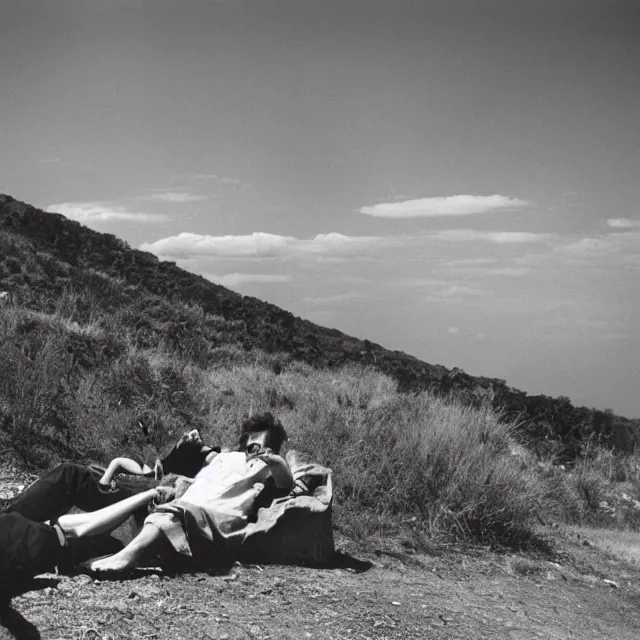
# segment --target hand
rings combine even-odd
[[[267,464],[269,464],[275,454],[271,448],[266,447],[263,448],[255,454],[249,457],[255,458],[261,460]]]
[[[159,486],[154,489],[156,494],[152,501],[155,506],[169,502],[175,499],[176,495],[176,491],[173,487],[163,486]]]

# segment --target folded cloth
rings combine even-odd
[[[256,521],[248,524],[242,534],[239,556],[246,561],[283,564],[306,563],[319,565],[329,563],[335,554],[332,521],[332,502],[333,494],[331,470],[321,465],[313,463],[305,463],[291,469],[296,485],[289,496],[274,500],[269,506],[259,509]]]

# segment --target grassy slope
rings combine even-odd
[[[104,460],[123,451],[153,456],[187,428],[198,427],[209,441],[233,444],[236,425],[248,414],[270,409],[283,419],[294,445],[335,470],[338,525],[355,538],[396,533],[418,546],[427,537],[444,534],[467,539],[518,546],[529,541],[533,517],[547,504],[558,515],[574,521],[586,521],[614,481],[625,480],[637,495],[637,461],[614,456],[605,450],[564,476],[551,465],[538,467],[534,458],[511,455],[517,424],[508,414],[496,412],[488,395],[455,388],[446,395],[442,386],[407,394],[397,390],[398,382],[413,365],[425,375],[431,366],[298,319],[270,305],[247,299],[140,252],[133,252],[118,240],[7,199],[0,201],[0,288],[13,292],[0,317],[0,448],[12,448],[33,465],[44,465],[61,458]],[[380,362],[393,364],[395,378],[380,371]],[[147,439],[136,426],[140,420],[149,428]]]
[[[425,392],[409,395],[398,393],[392,380],[373,369],[352,365],[337,370],[319,369],[293,360],[284,365],[266,353],[218,348],[199,364],[183,356],[176,344],[161,342],[153,347],[137,347],[136,332],[117,319],[126,307],[114,315],[101,314],[79,322],[75,311],[82,299],[65,297],[53,313],[35,312],[18,305],[6,305],[0,324],[0,358],[7,374],[0,381],[0,446],[14,449],[34,465],[46,465],[60,458],[105,460],[123,452],[154,456],[187,428],[198,427],[208,441],[233,445],[236,427],[249,412],[273,411],[281,418],[290,435],[292,445],[332,468],[336,479],[338,512],[343,527],[355,538],[403,531],[419,543],[423,536],[447,532],[463,538],[520,545],[529,538],[528,526],[542,493],[534,475],[521,469],[510,452],[513,425],[502,421],[490,407],[475,408]],[[142,419],[150,429],[146,440],[136,424]]]
[[[200,336],[211,346],[223,344],[281,354],[319,367],[335,367],[347,363],[370,365],[396,380],[401,390],[419,391],[429,389],[438,394],[453,394],[465,403],[481,403],[488,397],[496,409],[503,410],[510,419],[518,420],[531,442],[551,441],[555,450],[563,449],[570,458],[593,440],[627,451],[633,450],[640,434],[638,423],[608,412],[572,406],[566,398],[532,396],[510,387],[502,380],[470,376],[458,369],[448,370],[440,365],[431,365],[405,354],[316,325],[270,304],[238,294],[178,268],[174,263],[160,262],[151,254],[133,250],[113,236],[92,231],[59,215],[46,213],[0,194],[0,261],[0,288],[20,291],[21,299],[29,306],[51,309],[57,295],[69,284],[82,287],[89,270],[96,270],[116,280],[120,286],[109,288],[101,304],[114,306],[122,302],[123,297],[153,294],[162,298],[198,306],[204,313],[220,317],[217,343],[208,335]],[[145,322],[145,310],[139,310],[137,321]]]

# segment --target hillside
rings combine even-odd
[[[206,442],[232,447],[237,444],[237,427],[249,415],[272,410],[290,435],[288,445],[333,470],[332,526],[340,549],[373,566],[361,576],[362,562],[323,569],[235,564],[229,575],[182,575],[171,579],[152,568],[142,568],[127,582],[95,582],[84,576],[46,576],[0,614],[0,630],[37,629],[45,637],[125,638],[130,637],[200,637],[203,624],[218,637],[256,638],[295,637],[337,638],[508,637],[601,637],[606,628],[625,638],[637,636],[637,531],[640,525],[640,467],[638,454],[616,450],[632,447],[635,423],[608,413],[572,407],[566,400],[527,396],[498,380],[474,378],[317,326],[255,299],[243,297],[129,247],[117,239],[3,196],[0,200],[0,434],[0,498],[12,496],[34,478],[33,473],[60,460],[104,463],[117,455],[130,455],[151,462],[184,431],[197,427]],[[569,466],[557,464],[568,455],[575,456]]]
[[[0,195],[0,291],[8,291],[26,307],[44,311],[53,309],[64,291],[94,288],[92,304],[106,311],[114,311],[126,301],[138,301],[128,321],[135,324],[141,341],[152,344],[161,338],[157,323],[167,316],[167,300],[200,308],[208,319],[195,330],[187,317],[174,317],[171,327],[163,326],[162,331],[184,350],[202,357],[212,348],[226,346],[277,354],[284,360],[302,361],[318,368],[335,368],[347,363],[371,366],[396,380],[400,391],[419,391],[428,389],[437,394],[451,394],[458,399],[476,405],[487,398],[510,419],[517,420],[529,442],[550,450],[567,459],[579,455],[585,444],[595,442],[624,451],[632,451],[639,439],[640,421],[627,419],[607,411],[573,406],[568,399],[529,394],[508,386],[504,380],[471,376],[460,370],[426,363],[402,352],[386,350],[379,345],[319,326],[263,301],[238,294],[182,269],[172,262],[161,262],[152,254],[132,249],[123,241],[112,235],[95,232],[58,214],[47,213],[5,195]]]

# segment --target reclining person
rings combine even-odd
[[[112,464],[106,472],[102,473],[89,466],[72,463],[62,463],[47,472],[2,508],[0,512],[11,513],[15,512],[34,522],[43,522],[56,519],[67,512],[73,507],[77,507],[88,513],[116,503],[146,489],[156,482],[142,483],[127,482],[126,478],[117,481],[114,487],[112,483],[116,465]],[[160,462],[164,473],[174,473],[189,477],[193,477],[220,451],[220,447],[211,447],[204,444],[196,429],[183,436]]]
[[[270,412],[247,420],[242,424],[238,451],[219,453],[200,471],[181,497],[158,507],[156,511],[147,517],[143,528],[136,538],[117,554],[91,562],[89,569],[95,573],[127,570],[139,565],[146,554],[151,553],[168,540],[174,552],[208,564],[215,563],[216,559],[227,559],[242,531],[256,514],[259,507],[269,505],[274,498],[286,495],[292,490],[294,483],[288,463],[278,454],[288,435],[281,424]]]
[[[53,570],[63,557],[65,548],[70,540],[98,535],[115,529],[137,510],[153,502],[159,503],[173,498],[172,491],[166,487],[157,487],[145,491],[92,513],[84,513],[64,515],[52,523],[42,523],[33,521],[16,512],[0,514],[0,606],[5,605],[12,595],[18,592],[32,578],[39,574]]]
[[[220,447],[205,446],[197,429],[184,434],[178,442],[164,459],[156,459],[153,470],[145,461],[124,457],[119,457],[112,459],[98,483],[106,488],[117,488],[115,481],[116,474],[123,473],[140,476],[153,477],[159,480],[166,474],[171,473],[182,475],[188,477],[193,477],[215,454],[220,452]]]

